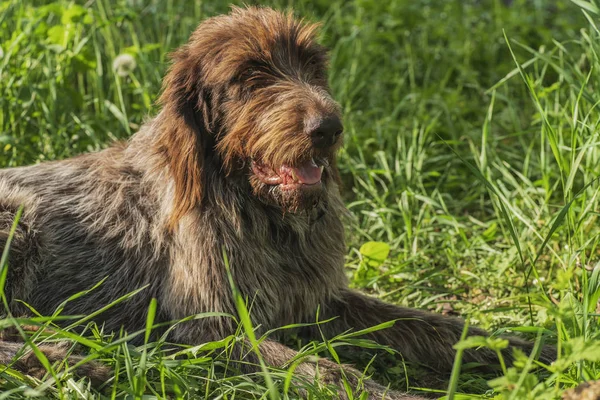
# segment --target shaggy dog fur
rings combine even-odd
[[[451,370],[455,353],[452,347],[460,338],[463,321],[417,310],[401,308],[349,289],[344,271],[343,209],[334,154],[341,144],[340,108],[331,97],[326,74],[327,53],[315,40],[316,26],[267,8],[236,8],[230,14],[207,19],[192,35],[190,41],[175,52],[160,100],[163,110],[130,139],[99,152],[61,161],[0,171],[0,250],[5,244],[18,207],[25,207],[11,246],[6,291],[13,315],[28,314],[22,300],[44,315],[49,315],[69,297],[106,279],[96,290],[67,303],[63,314],[88,314],[141,287],[146,288],[129,300],[111,308],[96,318],[109,331],[125,327],[130,333],[144,327],[150,298],[158,299],[157,322],[171,321],[208,311],[235,314],[236,309],[222,254],[227,253],[233,279],[241,294],[252,301],[251,321],[263,331],[294,323],[313,322],[319,309],[321,320],[335,318],[319,327],[327,337],[397,319],[394,326],[366,336],[398,351],[403,358],[446,373]],[[194,320],[175,326],[169,340],[192,345],[219,339],[236,331],[232,318],[215,317]],[[360,385],[358,371],[325,360],[305,360],[296,372],[343,388],[343,374],[351,384]],[[297,353],[274,339],[264,341],[259,349],[266,363],[281,367]],[[368,391],[373,398],[413,399],[409,394],[386,392],[386,388],[367,380],[359,390]],[[498,362],[495,353],[484,349],[466,351],[464,361],[489,365]],[[0,362],[9,364],[19,346],[5,340],[0,346]],[[321,334],[318,329],[308,328],[302,334],[318,340]],[[531,351],[531,344],[511,338],[512,345]],[[470,335],[486,335],[482,330],[470,329]],[[29,372],[27,362],[16,366]],[[544,359],[553,358],[549,350]]]

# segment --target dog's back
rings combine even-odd
[[[23,300],[44,315],[54,312],[57,306],[74,294],[89,289],[106,278],[103,285],[78,299],[68,302],[64,312],[72,314],[87,314],[137,289],[153,283],[153,271],[148,266],[164,263],[164,251],[152,236],[156,207],[152,194],[145,192],[140,174],[123,157],[123,146],[119,145],[100,152],[68,160],[0,171],[0,249],[4,247],[17,210],[21,205],[25,208],[9,250],[7,293],[15,314],[20,314],[26,311],[23,305],[15,300]],[[141,326],[147,304],[140,304],[133,300],[104,314],[103,320],[111,328],[116,328],[124,322],[131,326]],[[150,287],[151,295],[156,296],[158,289]]]

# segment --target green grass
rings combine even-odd
[[[561,353],[559,361],[534,373],[531,361],[524,357],[497,378],[455,372],[450,390],[504,399],[552,399],[584,380],[600,379],[600,346],[598,324],[600,288],[600,228],[598,220],[600,178],[600,11],[593,2],[521,0],[506,8],[501,0],[312,0],[260,2],[282,8],[292,6],[299,15],[323,22],[322,40],[331,50],[330,84],[345,113],[346,146],[340,155],[346,202],[353,216],[347,224],[348,249],[347,269],[352,285],[394,303],[460,315],[475,325],[500,333],[510,329],[535,339],[536,326],[552,330]],[[227,11],[226,1],[91,0],[87,2],[2,0],[0,12],[0,167],[23,165],[97,150],[131,134],[156,110],[155,101],[167,63],[166,54],[184,42],[202,18]],[[83,332],[57,329],[46,340],[66,338],[115,369],[115,378],[106,383],[104,395],[115,398],[267,398],[285,392],[294,368],[249,376],[232,375],[226,368],[231,343],[245,335],[242,323],[238,335],[171,353],[163,353],[164,339],[137,348],[126,345],[127,336],[109,335],[84,319],[72,323],[89,325]],[[99,394],[59,365],[49,366],[48,380],[40,381],[9,369],[0,371],[0,398],[91,398]],[[375,362],[365,369],[400,389],[414,384],[400,364],[377,370]],[[137,63],[123,78],[113,72],[113,59],[127,52]],[[304,391],[315,398],[331,398],[332,390],[306,381]],[[21,321],[54,326],[51,319],[40,316],[31,321],[0,319],[0,329]],[[300,350],[306,355],[332,347],[331,343],[310,344]],[[34,334],[30,342],[39,343],[44,335]],[[298,396],[292,386],[287,396]]]

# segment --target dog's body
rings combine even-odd
[[[20,299],[44,314],[51,314],[65,299],[106,279],[99,287],[67,304],[63,314],[88,314],[143,286],[144,290],[98,317],[108,331],[124,327],[131,332],[144,328],[147,307],[152,297],[158,300],[157,322],[176,320],[201,312],[237,313],[224,259],[226,253],[235,285],[251,304],[251,320],[264,331],[291,323],[314,322],[319,308],[321,320],[338,317],[320,327],[328,337],[351,329],[358,330],[399,318],[395,326],[372,334],[368,337],[399,351],[405,359],[449,372],[455,355],[451,346],[459,340],[463,327],[462,321],[390,305],[348,289],[344,272],[343,204],[340,197],[335,157],[341,131],[338,107],[329,95],[325,73],[325,52],[313,40],[314,27],[269,9],[236,9],[229,15],[209,19],[193,34],[190,43],[177,52],[161,98],[163,110],[125,144],[68,160],[0,171],[0,249],[4,246],[19,206],[25,207],[11,246],[7,290],[13,314],[27,313]],[[218,339],[237,329],[231,317],[200,318],[175,327],[171,340],[191,344]],[[260,349],[267,363],[276,366],[284,365],[296,352],[274,341],[265,341]],[[321,380],[342,386],[340,367],[324,359],[319,363]],[[487,364],[496,362],[495,353],[485,350],[466,352],[465,360]],[[307,361],[299,367],[298,372],[315,377],[316,364]],[[383,395],[385,389],[369,381],[366,388],[375,397]],[[306,330],[309,337],[320,339],[319,329]],[[527,349],[531,346],[514,338],[511,343]],[[411,398],[408,394],[391,394],[389,398]],[[358,373],[347,367],[351,383]],[[470,334],[486,334],[473,328]]]
[[[45,315],[50,314],[69,296],[90,288],[106,278],[102,285],[79,299],[66,304],[65,314],[88,314],[126,294],[145,286],[143,292],[104,314],[102,320],[110,332],[123,325],[131,329],[144,327],[149,298],[159,299],[160,314],[163,320],[176,320],[201,312],[214,311],[236,314],[222,252],[227,255],[237,287],[252,303],[252,315],[255,322],[268,329],[303,320],[314,321],[318,305],[339,294],[347,286],[342,266],[345,252],[341,214],[343,210],[335,185],[325,213],[319,207],[299,214],[282,214],[250,194],[241,195],[237,188],[215,178],[209,190],[213,206],[203,212],[194,210],[180,220],[180,228],[173,232],[169,230],[172,189],[166,171],[154,170],[144,153],[155,132],[152,121],[124,147],[120,145],[98,152],[63,161],[47,163],[29,167],[0,170],[2,239],[6,238],[18,207],[22,204],[26,210],[12,244],[7,292],[12,300],[23,300]],[[233,326],[205,328],[200,326],[192,332],[176,332],[174,339],[188,343],[209,340],[232,330]],[[14,314],[26,313],[21,303],[14,302]]]

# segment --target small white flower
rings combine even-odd
[[[128,75],[132,71],[136,68],[137,65],[135,59],[132,55],[124,53],[117,56],[114,60],[112,66],[115,73],[119,76],[124,77]]]
[[[537,278],[533,279],[532,283],[535,285],[539,284],[538,283],[542,284],[541,283],[545,282],[545,278],[544,277],[540,277],[539,280]]]

